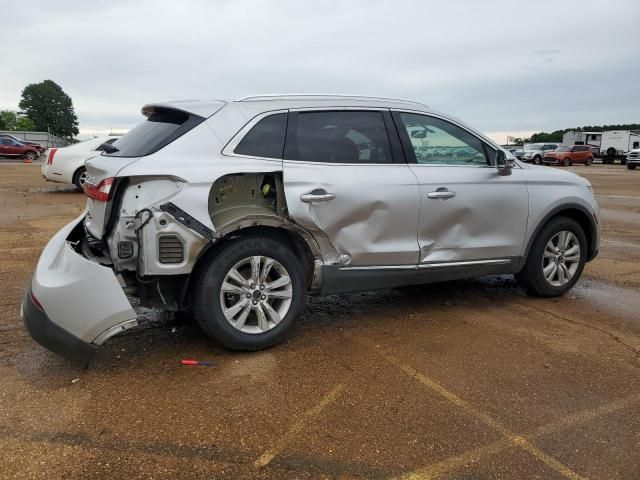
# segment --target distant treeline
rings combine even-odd
[[[530,138],[516,138],[512,140],[512,143],[517,145],[525,143],[554,142],[561,142],[564,134],[569,131],[581,131],[598,132],[610,130],[640,130],[640,124],[621,124],[617,125],[586,126],[582,127],[570,128],[554,131],[549,133],[547,132],[534,133]]]

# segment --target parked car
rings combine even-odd
[[[532,144],[524,144],[523,151],[522,160],[529,163],[533,163],[537,165],[541,165],[545,154],[548,152],[554,151],[559,145],[554,143],[534,143]]]
[[[40,154],[47,150],[38,143],[21,139],[9,134],[0,134],[0,138],[10,138],[16,141],[25,145],[30,146],[36,149],[39,153]]]
[[[635,149],[630,151],[627,157],[627,168],[630,170],[635,170],[638,165],[640,165],[640,149]]]
[[[79,191],[83,191],[83,187],[86,177],[86,170],[84,164],[86,160],[99,154],[106,149],[105,145],[109,145],[115,141],[118,137],[114,136],[106,136],[78,143],[62,148],[51,148],[48,152],[46,160],[43,164],[41,172],[46,181],[74,184]]]
[[[38,150],[32,146],[26,145],[12,138],[4,137],[0,137],[0,156],[6,157],[23,158],[31,162],[37,159],[39,155]]]
[[[136,297],[141,305],[191,312],[206,333],[230,349],[257,350],[282,341],[300,317],[307,295],[325,295],[496,274],[512,274],[532,295],[557,296],[566,293],[580,277],[585,264],[597,255],[600,233],[597,204],[589,181],[570,172],[521,164],[490,139],[460,121],[415,102],[369,97],[291,95],[249,97],[235,101],[173,102],[145,105],[142,110],[146,120],[113,143],[110,149],[86,162],[87,211],[63,228],[46,245],[23,300],[23,316],[31,336],[46,347],[85,366],[98,346],[114,335],[137,325],[136,314],[126,294]],[[428,155],[418,146],[438,149],[438,155]]]
[[[575,164],[583,164],[589,167],[593,162],[593,155],[591,147],[588,145],[576,145],[572,146],[560,146],[554,151],[546,153],[543,159],[543,162],[548,165],[558,165],[569,166]]]

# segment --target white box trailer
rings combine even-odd
[[[562,144],[567,146],[576,145],[589,145],[595,147],[600,147],[601,143],[602,136],[602,132],[596,132],[588,131],[590,132],[576,131],[566,131],[563,136]]]
[[[622,164],[626,163],[626,157],[629,152],[634,149],[640,148],[640,130],[616,130],[614,131],[607,131],[603,132],[600,148],[604,163],[613,163],[616,159],[620,159]]]

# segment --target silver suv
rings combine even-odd
[[[545,154],[551,152],[555,151],[559,146],[558,144],[542,143],[535,143],[533,144],[525,144],[523,148],[521,156],[518,158],[526,162],[535,164],[536,165],[542,165]]]
[[[128,297],[137,297],[142,305],[192,313],[206,333],[231,349],[256,350],[281,342],[303,311],[306,294],[324,295],[497,274],[512,274],[532,295],[561,296],[576,283],[586,262],[597,256],[600,231],[596,201],[588,181],[569,172],[519,163],[496,143],[460,121],[412,101],[352,96],[260,96],[231,101],[183,102],[150,104],[141,109],[146,120],[86,163],[87,210],[52,237],[43,252],[23,301],[23,317],[32,337],[46,347],[86,366],[96,348],[112,336],[138,324]]]

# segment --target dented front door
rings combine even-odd
[[[420,247],[420,262],[470,261],[475,260],[518,257],[522,254],[528,215],[528,193],[523,169],[515,167],[510,176],[499,176],[495,167],[427,165],[413,164],[411,168],[420,181],[420,218],[418,232],[418,239]]]

